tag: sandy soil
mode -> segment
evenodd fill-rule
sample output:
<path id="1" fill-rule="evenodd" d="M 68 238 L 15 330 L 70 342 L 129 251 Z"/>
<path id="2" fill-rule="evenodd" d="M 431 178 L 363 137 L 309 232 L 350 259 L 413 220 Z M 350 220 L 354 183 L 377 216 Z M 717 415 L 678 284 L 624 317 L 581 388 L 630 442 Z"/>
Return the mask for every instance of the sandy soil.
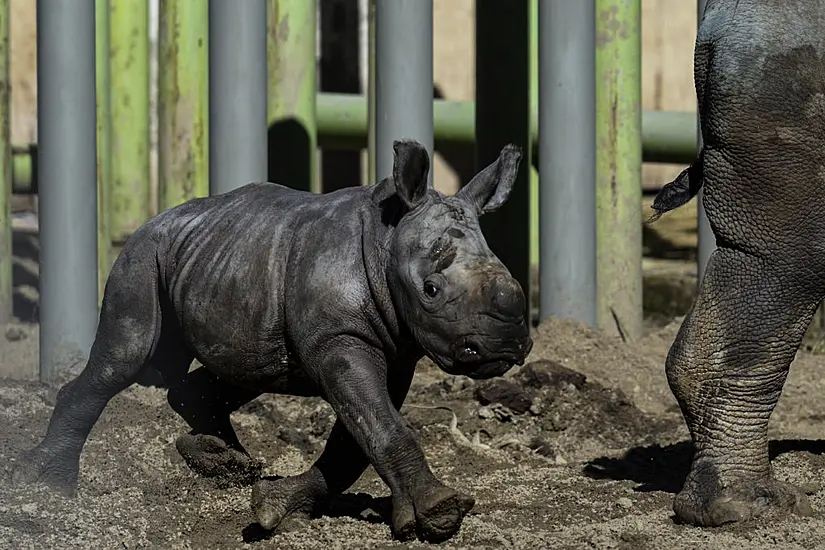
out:
<path id="1" fill-rule="evenodd" d="M 670 502 L 683 481 L 689 461 L 690 446 L 687 431 L 666 384 L 662 365 L 679 320 L 653 332 L 633 346 L 574 323 L 552 320 L 538 328 L 530 363 L 501 379 L 477 383 L 440 373 L 430 362 L 422 361 L 403 413 L 416 428 L 433 470 L 442 480 L 475 496 L 477 503 L 454 538 L 440 546 L 447 548 L 764 548 L 825 548 L 825 492 L 812 496 L 815 518 L 782 516 L 708 530 L 674 524 Z M 44 432 L 57 389 L 34 382 L 0 381 L 0 548 L 381 548 L 405 546 L 392 542 L 387 522 L 387 489 L 371 468 L 324 516 L 295 531 L 269 536 L 258 527 L 249 508 L 249 488 L 220 489 L 190 472 L 175 451 L 173 439 L 185 430 L 185 424 L 166 405 L 163 390 L 136 385 L 114 398 L 94 429 L 82 455 L 78 498 L 69 501 L 39 486 L 11 488 L 8 474 L 19 452 L 35 444 Z M 292 475 L 307 468 L 320 451 L 334 418 L 329 407 L 319 399 L 264 396 L 233 416 L 239 435 L 253 455 L 269 463 L 265 475 Z M 776 475 L 783 480 L 825 483 L 823 416 L 816 397 L 823 395 L 822 357 L 801 351 L 771 424 Z M 36 324 L 9 325 L 0 339 L 4 361 L 35 361 L 37 345 Z"/>

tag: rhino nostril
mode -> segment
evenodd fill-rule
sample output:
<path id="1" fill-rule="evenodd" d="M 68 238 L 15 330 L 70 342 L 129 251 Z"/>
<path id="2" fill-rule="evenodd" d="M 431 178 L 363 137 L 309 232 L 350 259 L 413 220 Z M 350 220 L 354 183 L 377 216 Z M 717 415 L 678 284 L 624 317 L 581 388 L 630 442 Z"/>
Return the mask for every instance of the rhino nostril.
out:
<path id="1" fill-rule="evenodd" d="M 468 344 L 464 346 L 463 353 L 466 355 L 471 356 L 478 355 L 478 351 L 476 347 L 472 344 Z"/>

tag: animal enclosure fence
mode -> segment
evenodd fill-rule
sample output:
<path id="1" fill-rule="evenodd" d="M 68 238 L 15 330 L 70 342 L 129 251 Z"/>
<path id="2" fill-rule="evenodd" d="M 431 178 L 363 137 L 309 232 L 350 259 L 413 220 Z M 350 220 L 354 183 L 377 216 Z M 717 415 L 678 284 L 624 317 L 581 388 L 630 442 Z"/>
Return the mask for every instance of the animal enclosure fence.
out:
<path id="1" fill-rule="evenodd" d="M 94 335 L 102 290 L 112 260 L 110 251 L 157 210 L 164 210 L 191 198 L 227 191 L 253 180 L 267 180 L 322 193 L 315 171 L 317 148 L 369 151 L 369 182 L 390 174 L 393 138 L 419 139 L 430 151 L 452 146 L 473 147 L 476 170 L 492 162 L 507 142 L 525 149 L 519 181 L 508 205 L 482 221 L 490 245 L 530 295 L 530 246 L 539 241 L 539 315 L 570 317 L 601 326 L 614 325 L 629 339 L 641 333 L 641 231 L 638 214 L 642 162 L 690 162 L 697 151 L 696 113 L 641 110 L 641 0 L 475 0 L 476 101 L 433 99 L 433 0 L 369 0 L 369 86 L 366 94 L 319 92 L 316 71 L 316 3 L 299 0 L 159 0 L 157 205 L 151 205 L 149 147 L 149 0 L 37 0 L 38 144 L 11 144 L 9 137 L 9 52 L 10 0 L 0 0 L 0 323 L 12 317 L 11 194 L 38 194 L 40 202 L 39 227 L 41 242 L 40 373 L 43 380 L 87 353 Z M 699 274 L 714 243 L 703 219 L 699 222 Z M 538 165 L 538 190 L 529 188 L 527 169 Z M 538 200 L 539 227 L 531 227 L 529 211 Z M 530 57 L 538 56 L 538 70 L 531 69 Z"/>

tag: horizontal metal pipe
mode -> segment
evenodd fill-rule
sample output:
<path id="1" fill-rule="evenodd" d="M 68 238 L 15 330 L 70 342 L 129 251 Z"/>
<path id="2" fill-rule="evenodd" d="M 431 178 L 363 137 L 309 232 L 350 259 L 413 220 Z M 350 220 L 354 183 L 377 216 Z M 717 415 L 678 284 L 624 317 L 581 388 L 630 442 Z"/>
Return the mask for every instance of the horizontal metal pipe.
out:
<path id="1" fill-rule="evenodd" d="M 697 153 L 697 142 L 696 114 L 691 112 L 661 111 L 644 111 L 642 115 L 642 144 L 643 162 L 689 164 Z M 353 94 L 321 93 L 317 97 L 317 126 L 319 145 L 330 149 L 359 150 L 367 147 L 367 101 L 365 96 Z M 472 143 L 475 139 L 475 106 L 473 101 L 434 100 L 434 135 L 436 143 Z M 13 172 L 13 193 L 18 194 L 34 194 L 38 191 L 32 187 L 32 168 L 30 147 L 25 146 L 14 147 Z M 531 121 L 531 141 L 534 152 L 537 156 L 538 134 L 537 112 L 532 114 Z"/>

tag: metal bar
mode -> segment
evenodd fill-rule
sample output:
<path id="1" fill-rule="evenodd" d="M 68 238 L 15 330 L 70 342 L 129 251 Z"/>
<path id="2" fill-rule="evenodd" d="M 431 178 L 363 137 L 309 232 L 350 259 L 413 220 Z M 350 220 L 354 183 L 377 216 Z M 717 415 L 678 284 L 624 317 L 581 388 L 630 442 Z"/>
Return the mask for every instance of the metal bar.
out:
<path id="1" fill-rule="evenodd" d="M 111 216 L 112 171 L 113 163 L 111 142 L 113 129 L 111 116 L 110 83 L 111 68 L 110 57 L 110 0 L 95 0 L 96 61 L 97 149 L 97 230 L 98 246 L 97 250 L 98 270 L 98 302 L 102 301 L 105 285 L 111 265 L 110 251 L 112 247 Z"/>
<path id="2" fill-rule="evenodd" d="M 642 115 L 642 133 L 643 161 L 653 163 L 690 163 L 697 153 L 697 129 L 695 112 L 644 111 Z M 342 150 L 361 150 L 368 146 L 368 105 L 364 96 L 352 94 L 320 93 L 317 98 L 317 121 L 319 145 Z M 177 179 L 166 176 L 167 184 L 161 187 L 167 189 L 177 181 L 206 182 L 206 176 L 193 176 L 199 163 L 193 161 L 198 158 L 204 167 L 203 174 L 207 171 L 206 152 L 208 135 L 197 130 L 198 126 L 185 126 L 179 121 L 188 120 L 184 115 L 192 110 L 181 80 L 177 90 L 181 95 L 180 105 L 187 107 L 175 115 L 165 110 L 170 102 L 163 97 L 173 97 L 174 88 L 169 80 L 177 73 L 182 75 L 181 68 L 166 64 L 160 74 L 161 82 L 166 82 L 168 86 L 161 86 L 159 108 L 161 112 L 160 139 L 171 143 L 171 136 L 180 136 L 179 145 L 183 148 L 178 158 L 185 159 L 192 149 L 193 163 L 180 166 Z M 475 138 L 474 101 L 433 100 L 435 144 L 473 143 Z M 37 194 L 37 189 L 28 146 L 13 145 L 13 194 Z M 533 113 L 531 127 L 531 139 L 533 154 L 538 156 L 538 134 L 537 115 Z M 200 93 L 194 101 L 206 106 L 207 84 L 195 88 Z M 164 159 L 169 147 L 160 146 L 159 155 Z M 196 190 L 192 192 L 180 191 L 184 195 L 204 196 Z M 166 200 L 166 207 L 177 204 L 183 200 Z M 200 56 L 186 68 L 196 67 L 201 60 Z M 168 168 L 164 170 L 161 162 L 161 175 L 171 173 Z M 206 82 L 206 70 L 198 74 Z M 196 75 L 194 69 L 186 73 Z M 176 131 L 173 124 L 180 125 Z M 206 120 L 206 113 L 200 119 Z M 178 44 L 183 47 L 184 41 Z"/>
<path id="3" fill-rule="evenodd" d="M 697 261 L 697 285 L 700 285 L 709 259 L 716 247 L 716 240 L 706 215 L 703 203 L 703 193 L 701 189 L 696 197 L 697 203 L 697 236 L 698 240 Z M 697 0 L 697 29 L 701 24 L 702 19 L 705 10 L 706 0 Z M 701 124 L 699 121 L 699 114 L 697 109 L 697 114 L 696 123 L 698 127 L 697 150 L 701 150 L 702 146 Z"/>
<path id="4" fill-rule="evenodd" d="M 594 0 L 539 0 L 539 135 L 539 178 L 540 300 L 539 311 L 540 321 L 552 316 L 575 319 L 591 325 L 597 324 L 595 153 L 595 37 Z"/>
<path id="5" fill-rule="evenodd" d="M 530 277 L 535 286 L 532 291 L 533 302 L 530 307 L 530 319 L 538 319 L 538 315 L 540 299 L 538 286 L 540 274 L 538 268 L 540 260 L 540 240 L 539 236 L 540 226 L 540 180 L 538 170 L 539 156 L 537 152 L 539 145 L 533 142 L 533 128 L 538 126 L 539 78 L 539 21 L 538 10 L 539 0 L 529 0 L 530 20 L 529 47 L 530 55 L 530 106 L 531 118 L 530 122 L 532 159 L 528 170 L 529 192 L 530 256 Z"/>
<path id="6" fill-rule="evenodd" d="M 40 175 L 39 226 L 41 243 L 40 260 L 40 377 L 43 381 L 51 379 L 57 372 L 86 359 L 94 339 L 97 319 L 96 174 L 95 0 L 37 0 L 37 25 L 38 137 L 38 171 Z"/>
<path id="7" fill-rule="evenodd" d="M 10 0 L 0 0 L 0 325 L 7 323 L 13 319 L 13 297 L 12 264 L 13 264 L 11 203 L 13 175 L 12 168 L 12 155 L 10 129 L 11 116 L 10 103 L 10 91 L 11 87 L 10 72 Z M 12 374 L 0 363 L 0 376 Z"/>
<path id="8" fill-rule="evenodd" d="M 415 139 L 423 145 L 432 157 L 434 144 L 433 101 L 433 0 L 375 0 L 375 148 L 376 178 L 380 179 L 391 175 L 393 160 L 393 141 L 402 138 Z M 433 170 L 431 165 L 428 179 L 432 182 Z"/>
<path id="9" fill-rule="evenodd" d="M 643 163 L 690 163 L 695 157 L 698 150 L 696 141 L 697 137 L 696 113 L 686 112 L 646 110 L 642 112 L 642 147 Z"/>
<path id="10" fill-rule="evenodd" d="M 208 7 L 205 2 L 185 0 L 161 0 L 159 6 L 158 128 L 158 194 L 159 210 L 163 211 L 197 197 L 206 197 L 209 193 L 209 110 Z"/>
<path id="11" fill-rule="evenodd" d="M 149 106 L 150 87 L 149 76 L 149 0 L 111 1 L 110 25 L 112 29 L 110 43 L 111 67 L 111 102 L 112 118 L 118 123 L 112 125 L 112 164 L 111 229 L 114 242 L 120 243 L 149 218 L 152 212 L 150 179 Z"/>
<path id="12" fill-rule="evenodd" d="M 210 135 L 209 166 L 211 195 L 225 193 L 251 182 L 267 181 L 267 0 L 246 0 L 242 2 L 229 2 L 225 0 L 209 0 L 209 131 Z"/>
<path id="13" fill-rule="evenodd" d="M 268 0 L 267 13 L 267 65 L 264 69 L 264 74 L 268 73 L 268 171 L 266 175 L 269 181 L 280 183 L 296 188 L 317 192 L 321 190 L 316 174 L 316 158 L 317 140 L 315 108 L 317 87 L 316 82 L 316 3 L 305 0 Z M 251 60 L 248 71 L 258 70 Z M 257 42 L 250 42 L 248 47 L 258 48 Z"/>
<path id="14" fill-rule="evenodd" d="M 637 340 L 643 333 L 642 282 L 642 225 L 640 221 L 642 150 L 641 139 L 641 0 L 596 0 L 596 81 L 600 83 L 596 90 L 596 152 L 597 286 L 598 324 L 606 332 L 620 336 L 625 340 Z"/>
<path id="15" fill-rule="evenodd" d="M 482 228 L 491 249 L 508 268 L 521 285 L 528 300 L 531 295 L 530 265 L 529 170 L 531 163 L 530 131 L 531 121 L 530 96 L 529 0 L 475 0 L 476 44 L 475 52 L 476 82 L 475 126 L 476 134 L 476 169 L 480 170 L 495 160 L 504 146 L 510 142 L 523 148 L 523 154 L 516 183 L 507 203 L 495 213 L 481 219 Z"/>
<path id="16" fill-rule="evenodd" d="M 368 79 L 366 99 L 368 104 L 367 109 L 367 183 L 370 184 L 377 182 L 376 170 L 376 139 L 375 86 L 375 69 L 376 65 L 375 60 L 375 0 L 367 0 L 368 18 L 368 42 L 367 46 L 368 50 L 367 58 L 368 66 Z M 320 111 L 321 106 L 321 99 L 319 96 L 318 107 Z M 321 136 L 320 119 L 319 115 L 319 137 Z"/>

